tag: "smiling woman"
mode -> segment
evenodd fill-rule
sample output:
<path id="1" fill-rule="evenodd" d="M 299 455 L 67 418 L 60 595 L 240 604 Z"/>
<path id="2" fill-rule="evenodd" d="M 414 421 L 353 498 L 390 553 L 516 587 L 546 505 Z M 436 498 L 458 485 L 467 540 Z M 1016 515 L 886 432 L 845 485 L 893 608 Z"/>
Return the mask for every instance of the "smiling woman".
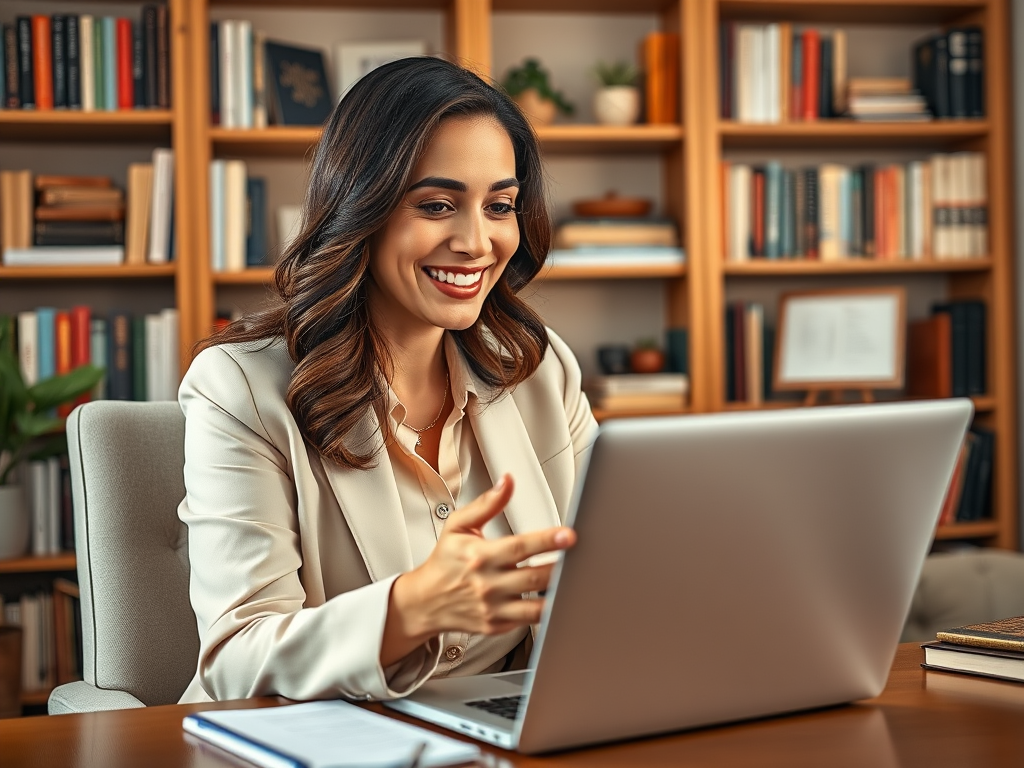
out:
<path id="1" fill-rule="evenodd" d="M 316 150 L 300 231 L 275 271 L 276 302 L 265 312 L 244 318 L 203 343 L 182 384 L 179 399 L 186 416 L 186 495 L 178 512 L 188 528 L 192 599 L 202 639 L 196 674 L 183 702 L 276 693 L 291 698 L 392 698 L 406 695 L 430 677 L 520 668 L 526 662 L 552 566 L 526 561 L 573 545 L 574 533 L 563 526 L 573 488 L 597 429 L 571 352 L 518 295 L 542 267 L 551 240 L 538 149 L 529 124 L 508 97 L 475 75 L 441 59 L 422 57 L 387 64 L 364 76 L 335 107 Z"/>

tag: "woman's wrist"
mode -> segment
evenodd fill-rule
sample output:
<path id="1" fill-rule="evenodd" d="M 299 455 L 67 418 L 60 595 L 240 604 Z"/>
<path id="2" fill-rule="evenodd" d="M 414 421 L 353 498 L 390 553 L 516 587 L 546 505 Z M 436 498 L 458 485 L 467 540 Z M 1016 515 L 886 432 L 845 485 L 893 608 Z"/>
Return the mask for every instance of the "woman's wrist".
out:
<path id="1" fill-rule="evenodd" d="M 419 580 L 417 571 L 413 571 L 400 575 L 394 582 L 391 589 L 381 651 L 381 665 L 386 667 L 400 660 L 439 633 L 430 626 L 426 612 L 422 610 L 424 602 L 419 596 L 418 584 Z"/>

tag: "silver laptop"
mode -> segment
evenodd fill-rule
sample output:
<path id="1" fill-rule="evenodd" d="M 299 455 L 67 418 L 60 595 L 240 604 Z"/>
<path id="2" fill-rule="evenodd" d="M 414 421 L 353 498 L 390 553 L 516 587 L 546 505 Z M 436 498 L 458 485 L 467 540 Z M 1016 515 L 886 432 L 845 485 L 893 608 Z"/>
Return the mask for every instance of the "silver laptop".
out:
<path id="1" fill-rule="evenodd" d="M 838 704 L 876 695 L 883 689 L 964 433 L 972 416 L 971 402 L 959 400 L 840 406 L 762 412 L 614 420 L 602 424 L 585 478 L 567 522 L 578 531 L 578 542 L 556 565 L 528 671 L 429 681 L 411 695 L 387 706 L 500 746 L 531 754 Z"/>

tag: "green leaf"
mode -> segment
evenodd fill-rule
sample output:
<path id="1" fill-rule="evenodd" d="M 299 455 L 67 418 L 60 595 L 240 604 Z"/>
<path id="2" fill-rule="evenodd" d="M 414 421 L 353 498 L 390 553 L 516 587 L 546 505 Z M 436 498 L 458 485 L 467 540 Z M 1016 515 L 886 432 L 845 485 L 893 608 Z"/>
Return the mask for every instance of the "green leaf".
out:
<path id="1" fill-rule="evenodd" d="M 90 364 L 86 364 L 64 374 L 41 381 L 30 387 L 28 393 L 30 398 L 35 405 L 37 412 L 46 411 L 73 400 L 82 394 L 89 391 L 103 377 L 103 369 Z"/>
<path id="2" fill-rule="evenodd" d="M 64 424 L 64 419 L 53 417 L 46 412 L 20 412 L 15 414 L 14 423 L 21 435 L 25 437 L 39 437 L 62 428 Z"/>

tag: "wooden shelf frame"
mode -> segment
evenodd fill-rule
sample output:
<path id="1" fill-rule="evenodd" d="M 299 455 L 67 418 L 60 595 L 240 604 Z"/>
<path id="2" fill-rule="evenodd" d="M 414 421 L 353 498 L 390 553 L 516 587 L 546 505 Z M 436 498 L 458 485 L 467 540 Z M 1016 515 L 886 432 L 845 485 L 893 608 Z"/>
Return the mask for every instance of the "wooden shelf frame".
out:
<path id="1" fill-rule="evenodd" d="M 26 556 L 10 559 L 0 560 L 0 574 L 29 573 L 40 573 L 70 571 L 76 570 L 76 554 L 72 551 L 59 553 L 55 555 L 37 556 Z"/>
<path id="2" fill-rule="evenodd" d="M 8 267 L 0 266 L 0 283 L 9 280 L 49 280 L 53 279 L 120 280 L 174 278 L 177 272 L 177 268 L 175 262 L 164 265 L 150 265 L 92 266 Z"/>

